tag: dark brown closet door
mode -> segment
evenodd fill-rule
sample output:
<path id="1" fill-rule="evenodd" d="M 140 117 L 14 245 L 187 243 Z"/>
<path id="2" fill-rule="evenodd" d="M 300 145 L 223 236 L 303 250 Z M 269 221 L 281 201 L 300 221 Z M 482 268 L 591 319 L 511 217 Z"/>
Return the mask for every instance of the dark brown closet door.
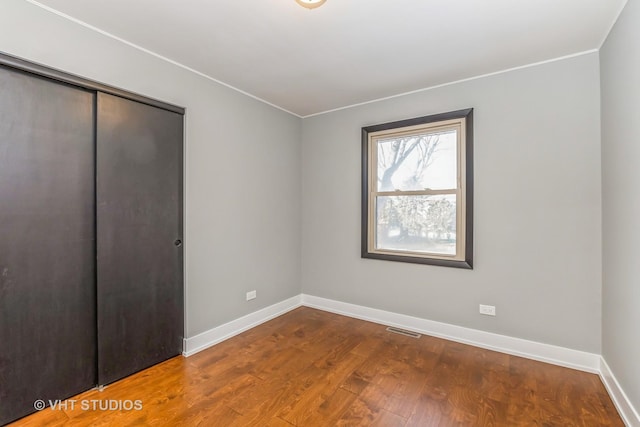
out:
<path id="1" fill-rule="evenodd" d="M 183 151 L 183 116 L 169 111 L 98 92 L 97 135 L 97 229 L 98 357 L 99 384 L 106 384 L 179 354 L 182 350 L 183 324 L 182 174 Z"/>
<path id="2" fill-rule="evenodd" d="M 96 384 L 96 367 L 94 203 L 94 94 L 86 91 L 0 67 L 0 425 L 34 412 L 34 401 L 64 399 L 90 388 Z"/>

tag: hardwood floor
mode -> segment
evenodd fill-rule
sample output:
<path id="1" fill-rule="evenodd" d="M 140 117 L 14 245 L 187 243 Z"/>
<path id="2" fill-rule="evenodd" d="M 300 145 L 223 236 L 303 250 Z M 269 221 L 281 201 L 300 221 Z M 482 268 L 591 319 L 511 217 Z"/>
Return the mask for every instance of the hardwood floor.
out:
<path id="1" fill-rule="evenodd" d="M 302 307 L 188 358 L 177 357 L 113 384 L 101 391 L 93 390 L 75 397 L 75 409 L 47 409 L 18 421 L 14 426 L 128 426 L 340 426 L 624 426 L 597 375 L 582 372 L 426 336 L 416 339 L 387 332 L 384 326 Z M 143 406 L 140 410 L 108 410 L 108 401 L 137 401 Z M 81 403 L 99 400 L 107 410 L 83 410 Z"/>

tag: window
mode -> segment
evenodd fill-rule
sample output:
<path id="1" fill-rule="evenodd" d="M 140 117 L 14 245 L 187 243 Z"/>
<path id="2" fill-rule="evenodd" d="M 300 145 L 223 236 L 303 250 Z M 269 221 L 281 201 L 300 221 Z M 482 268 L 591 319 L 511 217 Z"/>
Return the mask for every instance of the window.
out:
<path id="1" fill-rule="evenodd" d="M 473 254 L 473 108 L 362 128 L 362 257 L 395 261 L 438 265 L 471 269 Z"/>

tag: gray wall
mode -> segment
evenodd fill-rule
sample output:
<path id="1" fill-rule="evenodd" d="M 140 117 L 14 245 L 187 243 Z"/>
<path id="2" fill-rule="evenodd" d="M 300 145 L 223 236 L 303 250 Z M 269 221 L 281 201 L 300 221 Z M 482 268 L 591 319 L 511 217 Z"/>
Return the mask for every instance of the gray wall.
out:
<path id="1" fill-rule="evenodd" d="M 640 260 L 640 226 L 640 191 L 637 187 L 640 183 L 640 115 L 638 111 L 640 103 L 640 1 L 629 1 L 601 50 L 602 130 L 603 228 L 603 356 L 635 408 L 640 408 Z"/>
<path id="2" fill-rule="evenodd" d="M 300 209 L 299 159 L 300 119 L 195 74 L 45 11 L 22 0 L 1 0 L 0 5 L 0 51 L 135 92 L 186 107 L 186 183 L 185 248 L 187 335 L 189 337 L 241 316 L 300 293 L 300 243 L 299 239 Z M 257 289 L 258 299 L 245 302 L 245 292 Z"/>
<path id="3" fill-rule="evenodd" d="M 597 353 L 601 351 L 601 265 L 599 61 L 595 53 L 452 85 L 308 118 L 303 121 L 302 176 L 302 283 L 303 293 L 477 329 Z M 360 130 L 363 126 L 470 107 L 475 108 L 475 267 L 474 271 L 364 259 L 360 259 Z M 478 315 L 478 303 L 497 305 L 496 318 Z"/>

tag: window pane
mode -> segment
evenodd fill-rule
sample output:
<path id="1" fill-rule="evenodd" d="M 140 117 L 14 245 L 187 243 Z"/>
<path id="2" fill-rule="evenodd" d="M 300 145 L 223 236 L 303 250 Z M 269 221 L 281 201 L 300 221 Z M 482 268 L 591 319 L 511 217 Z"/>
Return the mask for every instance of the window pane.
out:
<path id="1" fill-rule="evenodd" d="M 437 195 L 433 196 L 377 196 L 376 217 L 377 223 L 376 250 L 394 250 L 452 255 L 456 255 L 456 195 Z"/>
<path id="2" fill-rule="evenodd" d="M 410 190 L 437 189 L 455 189 L 457 184 L 457 130 L 449 130 L 439 133 L 428 133 L 377 140 L 377 169 L 378 191 Z"/>

